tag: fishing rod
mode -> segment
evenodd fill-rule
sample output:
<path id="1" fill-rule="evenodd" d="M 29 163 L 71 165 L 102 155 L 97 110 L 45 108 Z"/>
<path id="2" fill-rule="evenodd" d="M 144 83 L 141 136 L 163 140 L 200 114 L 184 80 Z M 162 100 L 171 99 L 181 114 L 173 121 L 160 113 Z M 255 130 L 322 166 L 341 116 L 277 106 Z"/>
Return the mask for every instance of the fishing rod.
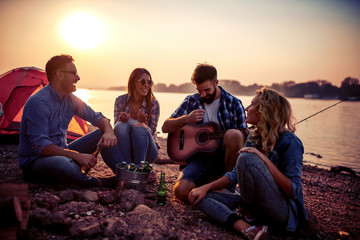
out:
<path id="1" fill-rule="evenodd" d="M 333 107 L 353 97 L 360 96 L 360 95 L 356 95 L 352 96 L 349 96 L 332 105 L 321 110 L 313 114 L 308 117 L 307 117 L 296 123 L 294 124 L 296 125 L 311 118 L 316 115 L 327 110 L 328 109 Z"/>

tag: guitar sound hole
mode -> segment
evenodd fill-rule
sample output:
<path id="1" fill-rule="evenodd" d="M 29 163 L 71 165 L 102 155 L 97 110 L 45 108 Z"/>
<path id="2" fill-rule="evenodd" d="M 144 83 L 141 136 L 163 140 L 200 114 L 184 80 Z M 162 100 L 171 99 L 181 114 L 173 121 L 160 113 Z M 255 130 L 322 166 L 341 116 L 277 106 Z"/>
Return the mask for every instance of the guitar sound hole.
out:
<path id="1" fill-rule="evenodd" d="M 206 145 L 209 141 L 209 135 L 210 131 L 206 129 L 203 129 L 199 131 L 196 135 L 195 139 L 197 143 L 198 144 L 202 146 L 202 145 Z"/>

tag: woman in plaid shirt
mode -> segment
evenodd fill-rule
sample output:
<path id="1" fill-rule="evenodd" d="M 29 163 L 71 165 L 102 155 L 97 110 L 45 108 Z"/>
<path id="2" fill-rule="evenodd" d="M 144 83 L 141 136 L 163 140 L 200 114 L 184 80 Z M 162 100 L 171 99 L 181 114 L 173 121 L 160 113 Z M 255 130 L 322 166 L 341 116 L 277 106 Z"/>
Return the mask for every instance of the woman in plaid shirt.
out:
<path id="1" fill-rule="evenodd" d="M 154 162 L 158 156 L 158 145 L 156 141 L 156 129 L 158 122 L 160 112 L 159 103 L 156 99 L 152 91 L 153 82 L 149 71 L 143 68 L 135 68 L 131 74 L 128 81 L 128 93 L 120 96 L 115 100 L 114 113 L 115 123 L 114 132 L 118 139 L 118 145 L 121 153 L 122 159 L 128 163 L 134 162 L 136 164 L 140 164 L 141 161 Z"/>

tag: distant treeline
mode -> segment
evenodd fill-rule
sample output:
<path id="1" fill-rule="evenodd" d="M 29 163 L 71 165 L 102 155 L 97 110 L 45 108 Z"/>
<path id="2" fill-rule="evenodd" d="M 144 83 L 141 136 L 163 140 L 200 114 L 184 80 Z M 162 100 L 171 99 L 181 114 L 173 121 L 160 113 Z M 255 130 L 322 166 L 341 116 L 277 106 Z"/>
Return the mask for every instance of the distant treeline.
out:
<path id="1" fill-rule="evenodd" d="M 346 77 L 342 82 L 340 87 L 334 86 L 327 80 L 316 80 L 298 84 L 293 81 L 286 81 L 279 84 L 274 82 L 271 86 L 267 86 L 282 93 L 287 97 L 293 97 L 300 98 L 307 97 L 311 98 L 334 99 L 343 99 L 347 97 L 354 97 L 351 99 L 360 100 L 360 84 L 358 78 Z M 235 95 L 254 95 L 255 91 L 264 86 L 256 84 L 245 86 L 241 85 L 237 80 L 220 80 L 219 85 L 223 87 L 227 91 Z M 167 92 L 190 93 L 194 93 L 195 89 L 193 84 L 190 82 L 178 85 L 170 84 L 168 87 L 166 84 L 160 83 L 153 86 L 153 92 Z M 111 87 L 110 90 L 126 90 L 126 87 Z"/>

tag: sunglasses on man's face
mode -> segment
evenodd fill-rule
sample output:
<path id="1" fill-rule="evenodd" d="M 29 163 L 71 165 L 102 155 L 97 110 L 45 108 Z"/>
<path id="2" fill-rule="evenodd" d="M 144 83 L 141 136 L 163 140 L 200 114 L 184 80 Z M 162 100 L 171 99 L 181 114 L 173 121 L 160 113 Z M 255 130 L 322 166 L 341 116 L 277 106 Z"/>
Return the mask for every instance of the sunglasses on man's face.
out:
<path id="1" fill-rule="evenodd" d="M 153 81 L 151 80 L 140 79 L 138 80 L 142 85 L 146 85 L 146 84 L 150 86 L 154 85 L 153 84 Z"/>
<path id="2" fill-rule="evenodd" d="M 78 74 L 77 71 L 60 71 L 62 72 L 69 73 L 73 75 L 74 75 L 75 78 Z"/>

